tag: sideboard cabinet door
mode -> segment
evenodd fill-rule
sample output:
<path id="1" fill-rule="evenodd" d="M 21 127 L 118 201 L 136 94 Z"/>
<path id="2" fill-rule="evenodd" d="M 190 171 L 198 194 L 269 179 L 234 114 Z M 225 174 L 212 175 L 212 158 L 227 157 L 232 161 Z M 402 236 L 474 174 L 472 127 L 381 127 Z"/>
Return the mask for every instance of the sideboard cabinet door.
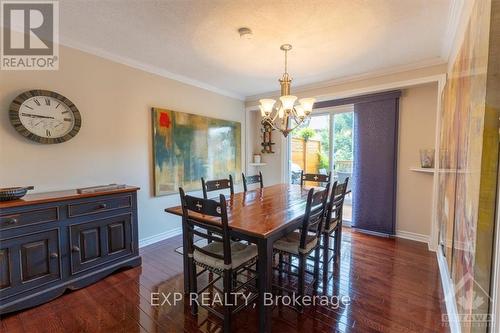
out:
<path id="1" fill-rule="evenodd" d="M 17 237 L 0 240 L 0 298 L 32 289 L 53 281 L 61 279 L 59 240 L 59 229 L 45 231 Z"/>
<path id="2" fill-rule="evenodd" d="M 124 214 L 99 220 L 72 225 L 70 227 L 70 236 L 71 240 L 70 245 L 71 249 L 71 270 L 72 274 L 76 274 L 94 267 L 121 257 L 129 255 L 133 252 L 132 241 L 132 218 L 131 214 Z"/>

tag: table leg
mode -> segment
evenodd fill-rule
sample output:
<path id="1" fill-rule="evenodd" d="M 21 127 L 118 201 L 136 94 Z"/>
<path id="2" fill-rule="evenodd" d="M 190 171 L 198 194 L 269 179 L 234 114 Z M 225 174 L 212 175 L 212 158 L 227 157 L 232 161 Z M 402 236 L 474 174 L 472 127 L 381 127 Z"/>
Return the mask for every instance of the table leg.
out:
<path id="1" fill-rule="evenodd" d="M 272 305 L 266 306 L 264 304 L 264 296 L 272 294 L 272 274 L 273 252 L 273 242 L 267 239 L 260 239 L 258 243 L 258 270 L 259 292 L 259 333 L 267 332 L 271 332 L 272 322 L 272 311 L 273 307 Z"/>

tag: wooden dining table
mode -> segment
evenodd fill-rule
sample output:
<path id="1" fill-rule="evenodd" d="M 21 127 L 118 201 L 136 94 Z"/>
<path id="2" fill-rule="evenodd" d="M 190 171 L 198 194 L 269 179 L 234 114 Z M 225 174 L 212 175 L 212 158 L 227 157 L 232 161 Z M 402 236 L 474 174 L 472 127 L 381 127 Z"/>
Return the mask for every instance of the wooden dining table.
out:
<path id="1" fill-rule="evenodd" d="M 272 312 L 273 306 L 264 306 L 264 295 L 272 292 L 273 260 L 273 244 L 276 240 L 297 229 L 300 225 L 305 212 L 307 194 L 311 187 L 289 184 L 279 184 L 235 194 L 227 197 L 228 220 L 231 236 L 256 244 L 258 249 L 258 271 L 259 332 L 271 332 Z M 188 293 L 188 281 L 187 256 L 184 254 L 184 292 Z M 182 207 L 178 206 L 165 209 L 166 212 L 182 217 Z M 183 253 L 187 254 L 187 242 L 183 241 Z"/>

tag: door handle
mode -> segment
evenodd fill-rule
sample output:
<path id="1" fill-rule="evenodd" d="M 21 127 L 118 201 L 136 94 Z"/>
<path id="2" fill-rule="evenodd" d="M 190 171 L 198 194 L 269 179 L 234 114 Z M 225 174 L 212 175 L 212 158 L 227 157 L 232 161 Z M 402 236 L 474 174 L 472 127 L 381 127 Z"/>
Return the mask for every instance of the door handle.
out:
<path id="1" fill-rule="evenodd" d="M 57 259 L 59 257 L 58 253 L 55 252 L 50 254 L 50 258 L 55 259 Z"/>
<path id="2" fill-rule="evenodd" d="M 80 248 L 79 247 L 75 245 L 75 246 L 72 247 L 72 251 L 75 252 L 80 252 Z"/>

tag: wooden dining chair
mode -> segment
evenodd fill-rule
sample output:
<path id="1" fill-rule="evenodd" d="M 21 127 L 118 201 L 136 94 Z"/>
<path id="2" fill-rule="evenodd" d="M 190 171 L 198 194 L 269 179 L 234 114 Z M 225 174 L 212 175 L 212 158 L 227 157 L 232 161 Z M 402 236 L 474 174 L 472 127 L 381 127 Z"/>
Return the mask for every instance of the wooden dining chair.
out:
<path id="1" fill-rule="evenodd" d="M 314 191 L 313 188 L 309 190 L 306 205 L 305 212 L 301 226 L 298 230 L 291 233 L 282 238 L 278 239 L 274 244 L 274 253 L 278 253 L 280 259 L 278 263 L 279 275 L 281 277 L 283 273 L 283 265 L 292 266 L 292 260 L 283 261 L 283 255 L 298 258 L 298 266 L 296 267 L 299 273 L 295 273 L 290 269 L 287 270 L 287 274 L 297 275 L 298 279 L 298 292 L 299 300 L 301 300 L 305 294 L 305 283 L 306 273 L 313 275 L 313 281 L 312 285 L 316 288 L 319 278 L 320 244 L 319 243 L 329 190 L 329 182 L 324 190 Z M 307 258 L 314 252 L 314 271 L 311 272 L 306 269 Z M 274 286 L 279 289 L 291 291 L 281 286 Z M 301 305 L 296 309 L 302 312 L 303 307 Z"/>
<path id="2" fill-rule="evenodd" d="M 349 190 L 349 177 L 346 177 L 343 183 L 338 184 L 336 190 L 336 196 L 340 196 L 342 199 L 340 206 L 339 218 L 338 219 L 336 229 L 334 233 L 334 238 L 335 260 L 340 259 L 341 251 L 342 230 L 343 218 L 343 209 L 346 195 Z"/>
<path id="3" fill-rule="evenodd" d="M 244 192 L 247 192 L 248 188 L 246 187 L 251 184 L 260 183 L 260 188 L 262 188 L 264 187 L 263 183 L 263 179 L 262 174 L 260 171 L 258 175 L 249 176 L 245 176 L 243 172 L 242 175 L 242 177 L 244 189 Z"/>
<path id="4" fill-rule="evenodd" d="M 325 175 L 326 174 L 321 174 L 305 173 L 301 170 L 300 185 L 303 186 L 305 182 L 326 183 L 330 183 L 331 177 L 331 172 L 329 172 Z"/>
<path id="5" fill-rule="evenodd" d="M 248 301 L 234 308 L 235 300 L 232 296 L 244 289 L 249 290 L 256 279 L 255 271 L 251 266 L 257 261 L 257 245 L 250 245 L 231 241 L 229 232 L 226 202 L 224 195 L 220 194 L 219 201 L 206 199 L 185 195 L 184 189 L 179 188 L 183 215 L 182 221 L 184 240 L 187 245 L 187 255 L 189 274 L 189 291 L 191 295 L 196 294 L 200 295 L 211 288 L 217 292 L 221 292 L 224 303 L 222 313 L 213 307 L 207 305 L 202 302 L 192 301 L 190 305 L 192 314 L 196 315 L 198 311 L 198 305 L 203 307 L 218 317 L 223 320 L 224 332 L 231 332 L 231 316 L 253 302 L 259 294 L 254 290 Z M 207 271 L 216 274 L 218 277 L 209 281 L 208 285 L 198 291 L 198 276 Z M 253 273 L 254 277 L 247 280 L 243 283 L 238 282 L 238 274 L 244 272 Z M 194 236 L 203 239 L 212 241 L 206 245 L 201 246 L 194 242 Z M 221 290 L 214 285 L 221 277 L 223 281 L 223 289 Z M 203 268 L 202 272 L 197 272 L 196 266 Z"/>
<path id="6" fill-rule="evenodd" d="M 234 184 L 233 179 L 231 175 L 230 174 L 228 179 L 206 180 L 202 177 L 201 179 L 204 199 L 208 199 L 208 192 L 216 191 L 221 190 L 228 189 L 230 190 L 230 194 L 233 195 L 234 193 Z"/>
<path id="7" fill-rule="evenodd" d="M 329 201 L 326 209 L 324 227 L 322 231 L 323 265 L 323 278 L 326 279 L 328 272 L 328 266 L 331 260 L 335 264 L 340 256 L 341 248 L 342 227 L 343 215 L 343 207 L 348 185 L 349 178 L 346 178 L 345 182 L 340 184 L 335 182 L 332 188 Z M 334 242 L 333 248 L 330 248 L 330 239 L 333 238 Z"/>

